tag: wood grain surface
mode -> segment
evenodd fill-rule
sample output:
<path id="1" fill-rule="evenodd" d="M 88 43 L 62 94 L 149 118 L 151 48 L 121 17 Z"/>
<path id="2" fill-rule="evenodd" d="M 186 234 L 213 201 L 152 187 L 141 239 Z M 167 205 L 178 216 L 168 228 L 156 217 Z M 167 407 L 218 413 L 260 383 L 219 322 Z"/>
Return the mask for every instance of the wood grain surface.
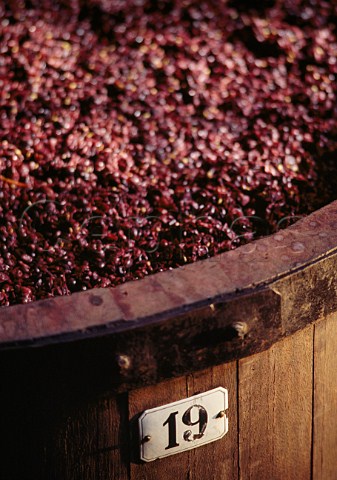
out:
<path id="1" fill-rule="evenodd" d="M 8 362 L 2 361 L 2 386 L 0 423 L 3 437 L 6 441 L 2 451 L 0 466 L 0 478 L 6 480 L 237 480 L 337 480 L 336 448 L 337 442 L 336 414 L 337 410 L 337 315 L 333 314 L 281 340 L 265 351 L 242 359 L 121 394 L 108 391 L 105 378 L 99 376 L 100 356 L 96 358 L 97 383 L 84 371 L 80 374 L 74 359 L 57 365 L 49 364 L 50 350 L 46 348 L 44 362 L 33 355 Z M 134 429 L 135 421 L 144 410 L 180 400 L 220 386 L 227 388 L 229 393 L 229 432 L 221 439 L 207 445 L 146 464 L 138 461 L 139 441 Z"/>
<path id="2" fill-rule="evenodd" d="M 147 387 L 131 392 L 129 396 L 129 410 L 130 420 L 136 415 L 147 409 L 152 408 L 179 400 L 187 397 L 187 387 L 186 376 L 180 378 L 163 382 L 152 387 Z M 135 480 L 160 480 L 169 479 L 182 480 L 188 478 L 189 466 L 189 452 L 184 452 L 180 454 L 178 459 L 176 455 L 171 456 L 146 464 L 141 464 L 131 463 L 130 479 Z M 132 448 L 139 450 L 136 434 Z"/>
<path id="3" fill-rule="evenodd" d="M 332 314 L 328 318 L 320 320 L 315 326 L 314 357 L 314 430 L 313 455 L 313 480 L 337 480 L 337 425 L 336 421 L 337 413 L 337 314 Z"/>
<path id="4" fill-rule="evenodd" d="M 54 473 L 56 480 L 106 480 L 111 479 L 128 480 L 128 459 L 127 455 L 128 429 L 127 421 L 122 426 L 121 422 L 125 417 L 123 411 L 127 405 L 127 399 L 111 398 L 101 399 L 97 402 L 76 406 L 67 419 L 64 419 L 55 436 L 57 457 L 54 461 Z"/>
<path id="5" fill-rule="evenodd" d="M 0 460 L 0 480 L 128 480 L 128 440 L 127 394 L 117 395 L 107 392 L 104 383 L 99 358 L 92 357 L 92 363 L 95 367 L 97 381 L 89 376 L 88 369 L 78 370 L 76 364 L 76 356 L 51 361 L 51 352 L 49 347 L 44 353 L 43 357 L 30 354 L 0 357 L 1 374 L 0 417 L 0 427 L 3 438 Z"/>
<path id="6" fill-rule="evenodd" d="M 312 375 L 313 327 L 311 326 L 277 343 L 270 349 L 260 354 L 243 359 L 239 361 L 239 420 L 240 480 L 310 480 L 311 470 L 312 402 Z"/>
<path id="7" fill-rule="evenodd" d="M 201 372 L 162 383 L 153 387 L 147 387 L 133 391 L 129 398 L 129 413 L 131 418 L 146 409 L 173 402 L 216 387 L 221 386 L 228 389 L 229 395 L 229 432 L 222 439 L 210 444 L 192 450 L 144 464 L 131 463 L 131 480 L 202 480 L 206 479 L 211 480 L 226 479 L 237 480 L 238 476 L 237 459 L 237 442 L 236 391 L 236 362 L 230 363 Z"/>

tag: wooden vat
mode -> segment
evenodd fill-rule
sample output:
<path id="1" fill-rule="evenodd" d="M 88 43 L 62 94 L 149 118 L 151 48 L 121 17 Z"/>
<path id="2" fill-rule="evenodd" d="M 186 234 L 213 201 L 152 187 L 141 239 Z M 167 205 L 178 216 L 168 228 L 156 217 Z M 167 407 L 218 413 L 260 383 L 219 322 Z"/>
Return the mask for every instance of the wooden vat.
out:
<path id="1" fill-rule="evenodd" d="M 0 310 L 1 364 L 1 431 L 5 445 L 1 452 L 0 475 L 1 479 L 124 480 L 202 480 L 206 479 L 337 480 L 337 250 L 337 201 L 283 231 L 214 258 L 112 289 L 95 290 Z M 169 403 L 220 386 L 227 388 L 229 396 L 229 431 L 222 439 L 198 448 L 149 463 L 140 462 L 138 456 L 139 444 L 133 419 L 146 409 Z"/>

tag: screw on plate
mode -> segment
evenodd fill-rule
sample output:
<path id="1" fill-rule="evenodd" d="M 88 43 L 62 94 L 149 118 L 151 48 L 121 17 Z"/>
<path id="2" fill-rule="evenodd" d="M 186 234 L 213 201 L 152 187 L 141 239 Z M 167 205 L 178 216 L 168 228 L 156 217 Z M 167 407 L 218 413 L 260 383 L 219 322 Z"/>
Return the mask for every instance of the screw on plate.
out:
<path id="1" fill-rule="evenodd" d="M 151 439 L 151 435 L 147 435 L 142 439 L 142 443 L 146 443 L 150 441 Z"/>
<path id="2" fill-rule="evenodd" d="M 217 418 L 221 418 L 225 417 L 226 413 L 225 410 L 222 410 L 218 413 Z"/>

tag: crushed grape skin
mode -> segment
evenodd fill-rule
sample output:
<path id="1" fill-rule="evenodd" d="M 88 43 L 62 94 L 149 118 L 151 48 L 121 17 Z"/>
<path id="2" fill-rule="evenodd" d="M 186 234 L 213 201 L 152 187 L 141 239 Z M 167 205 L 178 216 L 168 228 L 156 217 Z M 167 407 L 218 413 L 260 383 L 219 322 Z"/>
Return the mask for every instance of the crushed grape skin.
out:
<path id="1" fill-rule="evenodd" d="M 37 1 L 0 2 L 0 305 L 23 303 L 91 288 L 112 286 L 214 255 L 276 230 L 285 217 L 304 215 L 333 199 L 336 191 L 332 173 L 337 144 L 336 76 L 337 72 L 336 7 L 328 2 L 263 1 L 254 9 L 246 2 L 184 1 L 161 2 L 147 1 Z"/>

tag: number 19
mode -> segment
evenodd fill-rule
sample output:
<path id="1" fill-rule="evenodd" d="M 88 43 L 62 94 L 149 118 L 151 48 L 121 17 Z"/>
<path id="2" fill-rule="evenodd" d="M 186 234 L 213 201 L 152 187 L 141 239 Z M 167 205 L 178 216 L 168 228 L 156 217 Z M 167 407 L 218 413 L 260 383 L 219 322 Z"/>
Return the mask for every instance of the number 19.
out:
<path id="1" fill-rule="evenodd" d="M 208 416 L 207 412 L 203 406 L 199 405 L 193 405 L 185 411 L 182 417 L 182 421 L 185 425 L 190 426 L 199 425 L 199 431 L 197 434 L 193 434 L 191 430 L 186 430 L 183 435 L 183 439 L 190 442 L 202 438 L 205 432 L 207 426 L 208 420 Z M 169 440 L 168 445 L 165 449 L 167 450 L 179 446 L 179 443 L 177 443 L 177 435 L 176 418 L 178 411 L 171 413 L 167 419 L 163 424 L 163 426 L 168 425 L 168 432 Z M 199 414 L 197 420 L 193 422 L 191 418 L 191 413 L 193 409 L 197 409 Z"/>

